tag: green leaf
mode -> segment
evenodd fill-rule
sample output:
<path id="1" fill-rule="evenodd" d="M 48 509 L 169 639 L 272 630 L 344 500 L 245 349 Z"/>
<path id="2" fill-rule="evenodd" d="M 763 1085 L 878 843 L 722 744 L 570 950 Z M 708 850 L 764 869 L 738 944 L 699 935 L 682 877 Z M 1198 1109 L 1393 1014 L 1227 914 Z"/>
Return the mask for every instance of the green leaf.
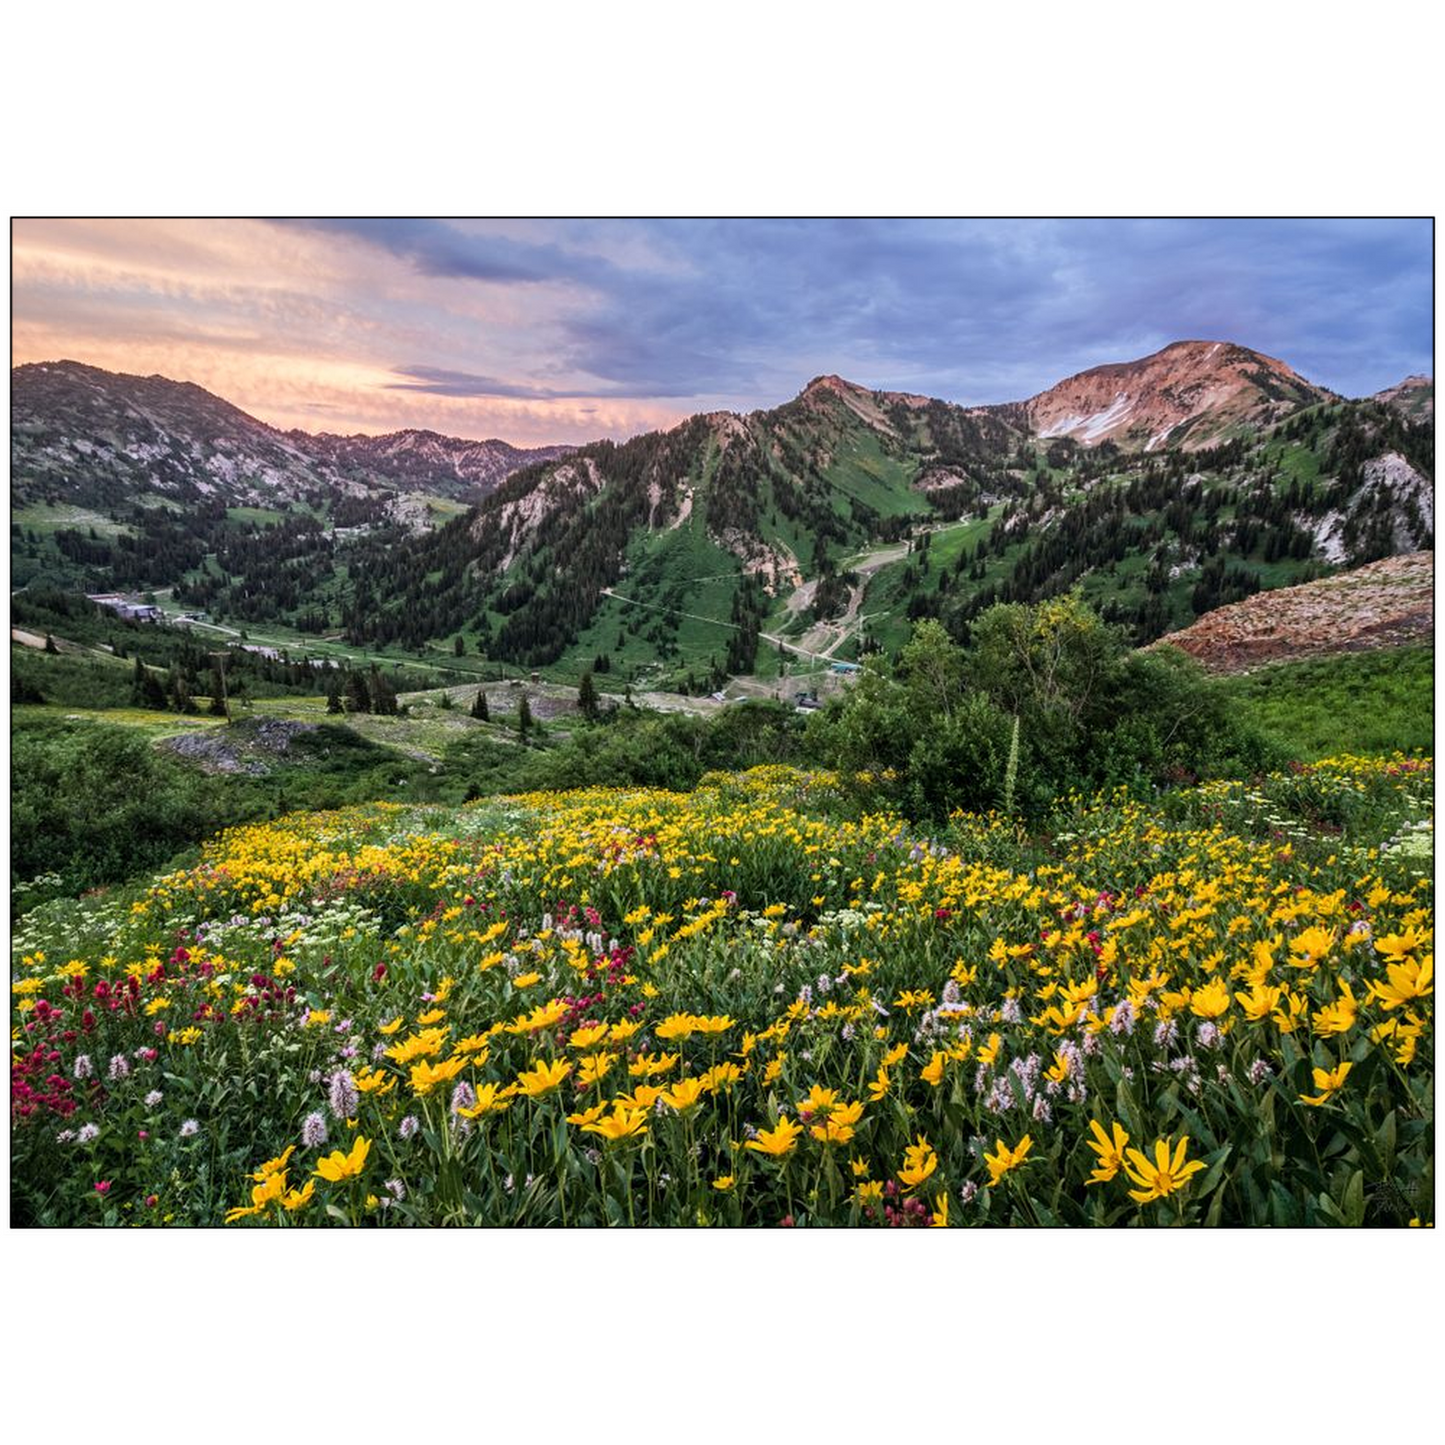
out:
<path id="1" fill-rule="evenodd" d="M 1298 1202 L 1279 1181 L 1275 1180 L 1271 1183 L 1269 1199 L 1270 1203 L 1270 1218 L 1272 1223 L 1287 1227 L 1297 1227 L 1302 1223 L 1301 1214 Z"/>
<path id="2" fill-rule="evenodd" d="M 1227 1143 L 1223 1148 L 1210 1155 L 1203 1156 L 1207 1167 L 1198 1191 L 1198 1197 L 1202 1197 L 1217 1187 L 1222 1178 L 1225 1165 L 1232 1153 L 1233 1146 Z"/>
<path id="3" fill-rule="evenodd" d="M 1363 1224 L 1365 1212 L 1362 1171 L 1356 1170 L 1351 1177 L 1344 1194 L 1343 1205 L 1343 1212 L 1346 1222 L 1354 1228 Z"/>
<path id="4" fill-rule="evenodd" d="M 1120 1077 L 1116 1091 L 1116 1109 L 1118 1116 L 1133 1139 L 1142 1140 L 1145 1133 L 1134 1093 L 1129 1081 Z"/>
<path id="5" fill-rule="evenodd" d="M 1204 1222 L 1207 1227 L 1214 1227 L 1220 1224 L 1226 1192 L 1223 1188 L 1216 1190 L 1211 1200 Z"/>
<path id="6" fill-rule="evenodd" d="M 1397 1139 L 1396 1111 L 1391 1110 L 1381 1127 L 1378 1137 L 1379 1148 L 1385 1174 L 1390 1176 L 1394 1171 Z"/>

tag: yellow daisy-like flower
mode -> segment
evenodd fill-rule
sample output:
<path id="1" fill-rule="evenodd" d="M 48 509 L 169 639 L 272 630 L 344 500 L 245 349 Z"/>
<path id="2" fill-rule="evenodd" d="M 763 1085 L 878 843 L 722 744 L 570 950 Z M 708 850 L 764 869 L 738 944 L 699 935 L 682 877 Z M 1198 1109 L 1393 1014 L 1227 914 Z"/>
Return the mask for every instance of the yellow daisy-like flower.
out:
<path id="1" fill-rule="evenodd" d="M 589 1122 L 582 1126 L 585 1132 L 595 1133 L 610 1142 L 616 1142 L 647 1133 L 647 1111 L 619 1103 L 615 1106 L 612 1114 Z"/>
<path id="2" fill-rule="evenodd" d="M 716 1035 L 727 1031 L 736 1026 L 735 1021 L 729 1016 L 694 1016 L 691 1021 L 694 1031 L 703 1035 Z"/>
<path id="3" fill-rule="evenodd" d="M 568 1047 L 574 1049 L 585 1050 L 600 1042 L 608 1036 L 609 1026 L 605 1024 L 598 1024 L 585 1026 L 573 1032 L 568 1041 Z"/>
<path id="4" fill-rule="evenodd" d="M 908 1190 L 915 1189 L 934 1173 L 938 1164 L 938 1156 L 926 1139 L 919 1135 L 914 1144 L 905 1149 L 904 1168 L 898 1172 L 898 1177 Z"/>
<path id="5" fill-rule="evenodd" d="M 1192 1014 L 1203 1019 L 1212 1020 L 1220 1017 L 1227 1012 L 1230 1006 L 1230 996 L 1228 988 L 1223 979 L 1216 978 L 1202 988 L 1194 991 L 1189 1001 L 1189 1007 Z"/>
<path id="6" fill-rule="evenodd" d="M 786 1156 L 794 1147 L 798 1138 L 803 1132 L 800 1126 L 784 1115 L 772 1130 L 760 1130 L 756 1138 L 747 1142 L 746 1148 L 774 1157 Z"/>
<path id="7" fill-rule="evenodd" d="M 464 1056 L 456 1056 L 434 1064 L 426 1059 L 414 1065 L 410 1070 L 409 1083 L 413 1093 L 419 1097 L 428 1096 L 437 1086 L 445 1084 L 457 1076 L 468 1064 L 469 1060 Z"/>
<path id="8" fill-rule="evenodd" d="M 662 1101 L 679 1113 L 687 1112 L 696 1106 L 706 1092 L 706 1084 L 702 1078 L 682 1078 L 673 1087 L 661 1095 Z"/>
<path id="9" fill-rule="evenodd" d="M 1111 1181 L 1124 1164 L 1124 1152 L 1129 1142 L 1129 1135 L 1117 1121 L 1112 1126 L 1112 1136 L 1105 1132 L 1098 1120 L 1092 1120 L 1090 1126 L 1094 1139 L 1085 1141 L 1098 1157 L 1096 1166 L 1087 1183 L 1091 1185 Z"/>
<path id="10" fill-rule="evenodd" d="M 603 1080 L 617 1062 L 618 1057 L 617 1053 L 597 1052 L 582 1057 L 579 1061 L 578 1081 L 582 1086 L 589 1086 Z"/>
<path id="11" fill-rule="evenodd" d="M 991 1186 L 996 1186 L 1005 1175 L 1024 1164 L 1032 1146 L 1031 1136 L 1025 1135 L 1018 1145 L 1011 1149 L 1000 1139 L 996 1141 L 996 1154 L 984 1154 L 984 1160 L 989 1172 Z"/>
<path id="12" fill-rule="evenodd" d="M 743 1078 L 743 1071 L 738 1065 L 725 1062 L 708 1069 L 701 1077 L 706 1088 L 713 1092 L 726 1091 Z"/>
<path id="13" fill-rule="evenodd" d="M 1392 1010 L 1415 999 L 1429 996 L 1433 991 L 1433 955 L 1420 962 L 1410 961 L 1388 964 L 1387 969 L 1388 982 L 1383 984 L 1372 981 L 1369 985 L 1370 994 L 1388 1010 Z"/>
<path id="14" fill-rule="evenodd" d="M 343 1182 L 359 1176 L 365 1166 L 371 1145 L 371 1141 L 359 1135 L 349 1153 L 338 1150 L 319 1160 L 315 1172 L 320 1177 L 332 1183 Z"/>
<path id="15" fill-rule="evenodd" d="M 1324 1038 L 1346 1033 L 1355 1025 L 1357 1012 L 1357 1004 L 1347 980 L 1339 983 L 1340 995 L 1333 1003 L 1323 1007 L 1314 1014 L 1312 1020 L 1315 1032 Z"/>
<path id="16" fill-rule="evenodd" d="M 540 1098 L 557 1089 L 573 1070 L 570 1062 L 558 1061 L 550 1064 L 544 1061 L 519 1075 L 516 1082 L 518 1090 L 528 1098 Z"/>
<path id="17" fill-rule="evenodd" d="M 798 1102 L 799 1111 L 806 1114 L 816 1114 L 829 1111 L 839 1103 L 836 1089 L 825 1088 L 815 1083 L 807 1096 Z"/>
<path id="18" fill-rule="evenodd" d="M 1197 1160 L 1186 1163 L 1185 1158 L 1189 1140 L 1186 1134 L 1180 1140 L 1171 1157 L 1170 1146 L 1164 1138 L 1156 1141 L 1153 1161 L 1136 1149 L 1129 1149 L 1124 1167 L 1127 1178 L 1138 1187 L 1130 1192 L 1130 1197 L 1140 1204 L 1163 1198 L 1182 1188 L 1192 1176 L 1204 1169 L 1204 1164 Z"/>
<path id="19" fill-rule="evenodd" d="M 1352 1063 L 1347 1061 L 1331 1072 L 1317 1067 L 1312 1070 L 1314 1086 L 1320 1092 L 1314 1096 L 1299 1095 L 1301 1101 L 1310 1106 L 1321 1106 L 1343 1087 L 1346 1079 L 1353 1067 Z"/>
<path id="20" fill-rule="evenodd" d="M 282 1207 L 289 1213 L 297 1212 L 305 1208 L 313 1199 L 315 1192 L 315 1178 L 309 1179 L 301 1190 L 291 1189 L 281 1198 Z"/>
<path id="21" fill-rule="evenodd" d="M 461 1116 L 468 1119 L 476 1119 L 495 1112 L 500 1113 L 510 1107 L 509 1088 L 503 1088 L 495 1083 L 488 1083 L 478 1087 L 476 1091 L 476 1102 L 472 1106 L 462 1108 L 458 1111 Z"/>

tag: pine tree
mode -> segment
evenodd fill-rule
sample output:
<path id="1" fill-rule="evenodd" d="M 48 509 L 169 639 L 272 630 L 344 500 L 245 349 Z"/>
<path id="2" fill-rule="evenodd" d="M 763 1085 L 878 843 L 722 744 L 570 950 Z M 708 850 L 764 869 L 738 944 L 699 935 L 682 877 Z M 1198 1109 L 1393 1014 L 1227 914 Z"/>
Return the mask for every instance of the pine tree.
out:
<path id="1" fill-rule="evenodd" d="M 371 701 L 365 677 L 358 672 L 349 671 L 345 679 L 346 711 L 353 713 L 369 713 L 371 709 Z"/>
<path id="2" fill-rule="evenodd" d="M 399 710 L 396 691 L 389 680 L 380 671 L 374 662 L 370 671 L 369 684 L 371 707 L 374 714 L 396 716 Z"/>
<path id="3" fill-rule="evenodd" d="M 591 669 L 583 673 L 580 680 L 577 699 L 579 711 L 590 722 L 595 722 L 599 715 L 599 700 Z"/>
<path id="4" fill-rule="evenodd" d="M 480 721 L 489 721 L 489 705 L 485 691 L 479 688 L 470 712 L 471 717 Z"/>
<path id="5" fill-rule="evenodd" d="M 465 638 L 459 633 L 454 640 L 454 656 L 461 657 L 465 654 Z"/>
<path id="6" fill-rule="evenodd" d="M 172 710 L 182 713 L 193 712 L 194 706 L 188 682 L 180 668 L 177 666 L 172 669 L 169 679 L 167 691 L 167 699 Z"/>
<path id="7" fill-rule="evenodd" d="M 519 736 L 524 742 L 533 724 L 532 711 L 527 697 L 524 693 L 520 699 L 517 717 L 517 730 Z"/>

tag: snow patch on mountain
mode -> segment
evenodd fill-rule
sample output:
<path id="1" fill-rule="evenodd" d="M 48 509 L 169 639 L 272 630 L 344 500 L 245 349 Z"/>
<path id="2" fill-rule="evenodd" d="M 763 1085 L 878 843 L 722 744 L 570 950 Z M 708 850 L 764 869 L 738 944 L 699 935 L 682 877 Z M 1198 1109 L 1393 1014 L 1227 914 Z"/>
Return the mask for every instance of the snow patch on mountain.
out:
<path id="1" fill-rule="evenodd" d="M 1063 435 L 1072 435 L 1083 441 L 1090 442 L 1101 438 L 1128 418 L 1132 407 L 1128 393 L 1120 393 L 1107 408 L 1086 416 L 1065 416 L 1058 419 L 1038 434 L 1045 439 Z"/>

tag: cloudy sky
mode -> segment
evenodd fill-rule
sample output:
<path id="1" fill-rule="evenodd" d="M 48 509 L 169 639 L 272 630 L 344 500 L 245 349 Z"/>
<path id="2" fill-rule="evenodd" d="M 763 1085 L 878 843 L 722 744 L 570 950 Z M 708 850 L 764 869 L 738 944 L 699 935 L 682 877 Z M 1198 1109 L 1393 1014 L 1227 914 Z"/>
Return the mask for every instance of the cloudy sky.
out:
<path id="1" fill-rule="evenodd" d="M 193 380 L 270 423 L 313 430 L 379 432 L 410 426 L 525 443 L 625 436 L 703 410 L 775 406 L 820 372 L 971 404 L 1022 399 L 1085 367 L 1142 356 L 1175 339 L 1229 339 L 1284 359 L 1309 379 L 1348 395 L 1365 395 L 1432 366 L 1432 229 L 1430 221 L 181 221 L 30 220 L 13 222 L 13 361 L 74 359 L 111 369 Z"/>

